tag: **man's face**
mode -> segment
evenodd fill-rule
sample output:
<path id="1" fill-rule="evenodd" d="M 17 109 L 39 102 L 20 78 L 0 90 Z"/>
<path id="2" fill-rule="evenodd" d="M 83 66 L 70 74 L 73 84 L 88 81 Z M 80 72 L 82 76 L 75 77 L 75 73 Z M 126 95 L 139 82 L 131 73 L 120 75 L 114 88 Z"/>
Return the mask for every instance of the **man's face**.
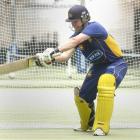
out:
<path id="1" fill-rule="evenodd" d="M 81 20 L 82 19 L 76 19 L 78 20 L 71 21 L 71 24 L 73 28 L 74 28 L 76 32 L 81 30 L 83 26 L 83 24 Z"/>

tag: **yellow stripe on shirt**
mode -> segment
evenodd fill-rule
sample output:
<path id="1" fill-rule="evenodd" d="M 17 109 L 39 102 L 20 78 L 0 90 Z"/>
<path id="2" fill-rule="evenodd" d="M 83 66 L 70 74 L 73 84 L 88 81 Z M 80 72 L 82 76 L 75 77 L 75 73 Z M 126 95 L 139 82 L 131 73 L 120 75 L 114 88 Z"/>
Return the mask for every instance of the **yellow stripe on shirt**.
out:
<path id="1" fill-rule="evenodd" d="M 118 57 L 121 57 L 123 54 L 119 46 L 119 45 L 111 35 L 108 35 L 107 39 L 105 41 L 106 44 L 112 52 L 114 54 Z"/>

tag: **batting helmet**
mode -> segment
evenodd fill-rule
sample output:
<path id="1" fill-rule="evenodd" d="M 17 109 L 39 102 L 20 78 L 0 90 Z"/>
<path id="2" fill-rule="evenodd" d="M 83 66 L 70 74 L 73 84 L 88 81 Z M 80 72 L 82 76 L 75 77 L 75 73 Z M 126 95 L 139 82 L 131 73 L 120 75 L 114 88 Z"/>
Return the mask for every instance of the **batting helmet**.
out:
<path id="1" fill-rule="evenodd" d="M 70 22 L 74 20 L 80 19 L 83 21 L 81 22 L 85 22 L 84 23 L 89 21 L 90 20 L 90 16 L 88 11 L 84 6 L 80 5 L 75 5 L 69 9 L 68 14 L 68 19 L 67 17 L 66 22 Z"/>

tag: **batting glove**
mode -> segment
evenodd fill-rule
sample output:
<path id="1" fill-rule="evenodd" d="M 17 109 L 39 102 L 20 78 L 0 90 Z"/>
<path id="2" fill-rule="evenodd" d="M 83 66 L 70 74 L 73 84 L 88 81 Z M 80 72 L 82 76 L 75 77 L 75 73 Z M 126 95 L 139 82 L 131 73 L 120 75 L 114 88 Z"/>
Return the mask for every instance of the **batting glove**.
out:
<path id="1" fill-rule="evenodd" d="M 45 67 L 55 61 L 55 59 L 52 55 L 56 54 L 56 53 L 60 52 L 57 48 L 53 49 L 55 48 L 48 48 L 42 53 L 38 53 L 36 54 L 37 58 L 36 63 L 37 66 Z"/>

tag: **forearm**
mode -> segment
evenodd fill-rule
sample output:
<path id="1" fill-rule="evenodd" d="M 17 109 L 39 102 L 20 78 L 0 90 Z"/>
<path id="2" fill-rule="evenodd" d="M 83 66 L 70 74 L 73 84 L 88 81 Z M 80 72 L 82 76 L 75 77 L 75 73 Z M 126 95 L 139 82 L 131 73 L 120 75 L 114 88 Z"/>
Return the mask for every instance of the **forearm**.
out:
<path id="1" fill-rule="evenodd" d="M 59 54 L 61 55 L 58 55 L 54 56 L 55 61 L 59 62 L 63 62 L 68 61 L 68 60 L 72 55 L 74 53 L 75 49 L 71 49 L 62 53 Z"/>
<path id="2" fill-rule="evenodd" d="M 90 37 L 82 33 L 80 33 L 80 34 L 76 36 L 71 38 L 64 44 L 59 46 L 58 49 L 59 51 L 63 52 L 68 50 L 71 49 L 75 48 L 80 44 L 86 40 L 90 38 Z"/>
<path id="3" fill-rule="evenodd" d="M 64 62 L 68 60 L 68 58 L 66 58 L 62 53 L 60 56 L 56 56 L 55 58 L 55 62 Z"/>
<path id="4" fill-rule="evenodd" d="M 76 47 L 83 42 L 89 38 L 90 37 L 84 34 L 80 33 L 80 34 L 74 37 L 70 38 L 67 42 L 62 45 L 58 46 L 58 48 L 54 49 L 55 50 L 50 53 L 51 56 L 58 53 L 62 53 L 61 56 L 55 58 L 57 62 L 58 61 L 62 61 L 60 62 L 67 60 L 68 60 L 71 55 L 73 51 L 73 49 L 74 51 Z"/>
<path id="5" fill-rule="evenodd" d="M 76 49 L 71 49 L 67 51 L 63 52 L 61 52 L 57 49 L 51 48 L 46 49 L 43 53 L 37 53 L 36 56 L 36 60 L 35 62 L 37 66 L 45 67 L 49 64 L 51 64 L 56 61 L 59 62 L 63 62 L 68 60 L 72 55 L 75 50 Z"/>
<path id="6" fill-rule="evenodd" d="M 63 52 L 71 49 L 76 47 L 79 43 L 77 42 L 78 41 L 74 39 L 76 38 L 72 38 L 67 41 L 67 42 L 63 44 L 58 47 L 59 51 Z"/>

